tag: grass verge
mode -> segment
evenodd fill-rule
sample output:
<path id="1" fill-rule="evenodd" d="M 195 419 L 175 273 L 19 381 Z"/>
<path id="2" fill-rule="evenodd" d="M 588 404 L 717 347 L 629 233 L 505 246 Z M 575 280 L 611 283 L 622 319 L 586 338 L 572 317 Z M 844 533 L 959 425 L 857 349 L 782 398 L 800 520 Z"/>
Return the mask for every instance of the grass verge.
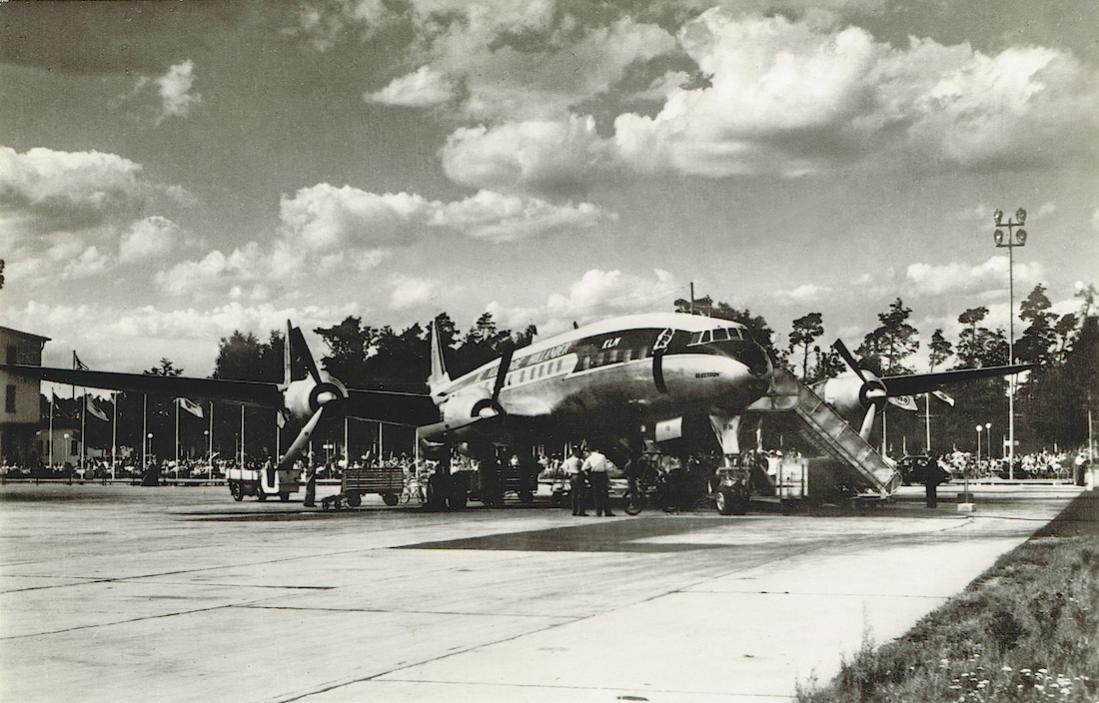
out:
<path id="1" fill-rule="evenodd" d="M 1099 701 L 1099 493 L 1083 493 L 1071 502 L 1060 515 L 1024 543 L 1001 558 L 961 593 L 919 621 L 905 636 L 877 648 L 868 639 L 827 686 L 798 687 L 798 703 L 873 702 L 1065 701 L 1070 703 Z"/>

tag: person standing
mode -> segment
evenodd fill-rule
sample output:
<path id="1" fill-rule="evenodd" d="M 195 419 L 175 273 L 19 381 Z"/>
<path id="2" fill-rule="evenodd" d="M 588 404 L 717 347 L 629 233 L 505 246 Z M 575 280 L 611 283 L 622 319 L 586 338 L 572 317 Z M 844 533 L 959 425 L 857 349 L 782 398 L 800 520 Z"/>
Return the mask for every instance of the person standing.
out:
<path id="1" fill-rule="evenodd" d="M 584 502 L 585 482 L 579 450 L 574 448 L 561 467 L 569 479 L 572 516 L 586 516 Z"/>
<path id="2" fill-rule="evenodd" d="M 582 467 L 583 471 L 587 474 L 590 482 L 594 505 L 597 516 L 614 516 L 610 509 L 608 491 L 609 486 L 608 473 L 610 466 L 610 462 L 604 454 L 596 448 L 590 451 Z"/>
<path id="3" fill-rule="evenodd" d="M 929 456 L 925 465 L 925 495 L 927 508 L 937 508 L 937 486 L 949 478 L 949 475 L 940 465 L 935 454 L 931 453 Z"/>
<path id="4" fill-rule="evenodd" d="M 315 507 L 316 481 L 316 469 L 311 462 L 307 461 L 305 469 L 305 479 L 306 489 L 303 503 L 304 507 Z"/>

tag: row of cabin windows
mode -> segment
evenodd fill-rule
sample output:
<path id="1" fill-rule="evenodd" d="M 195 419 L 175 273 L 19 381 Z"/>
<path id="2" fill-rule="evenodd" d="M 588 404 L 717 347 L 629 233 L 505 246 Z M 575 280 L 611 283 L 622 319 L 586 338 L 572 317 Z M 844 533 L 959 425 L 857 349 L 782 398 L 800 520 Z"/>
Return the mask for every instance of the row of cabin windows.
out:
<path id="1" fill-rule="evenodd" d="M 746 331 L 739 328 L 732 327 L 728 328 L 718 328 L 696 332 L 692 334 L 687 346 L 716 342 L 734 340 L 750 339 Z"/>
<path id="2" fill-rule="evenodd" d="M 509 373 L 506 380 L 506 385 L 510 386 L 514 383 L 522 383 L 528 380 L 535 380 L 561 371 L 563 367 L 564 361 L 563 357 L 557 359 L 541 363 L 531 368 Z"/>
<path id="3" fill-rule="evenodd" d="M 581 357 L 577 367 L 578 372 L 617 363 L 646 358 L 649 354 L 650 348 L 646 346 L 638 349 L 632 349 L 628 348 L 607 350 Z"/>

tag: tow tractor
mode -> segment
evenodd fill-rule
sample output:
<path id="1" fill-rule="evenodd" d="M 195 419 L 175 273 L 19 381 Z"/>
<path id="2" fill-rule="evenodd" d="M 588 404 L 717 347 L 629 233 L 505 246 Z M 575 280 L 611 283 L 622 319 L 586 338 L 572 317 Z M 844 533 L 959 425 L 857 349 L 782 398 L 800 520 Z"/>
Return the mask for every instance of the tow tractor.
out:
<path id="1" fill-rule="evenodd" d="M 300 486 L 301 470 L 296 468 L 278 469 L 273 467 L 256 469 L 239 467 L 230 467 L 227 471 L 226 478 L 230 493 L 235 501 L 241 502 L 245 496 L 255 496 L 258 501 L 265 501 L 268 497 L 277 495 L 281 501 L 286 502 L 291 494 L 299 491 Z"/>

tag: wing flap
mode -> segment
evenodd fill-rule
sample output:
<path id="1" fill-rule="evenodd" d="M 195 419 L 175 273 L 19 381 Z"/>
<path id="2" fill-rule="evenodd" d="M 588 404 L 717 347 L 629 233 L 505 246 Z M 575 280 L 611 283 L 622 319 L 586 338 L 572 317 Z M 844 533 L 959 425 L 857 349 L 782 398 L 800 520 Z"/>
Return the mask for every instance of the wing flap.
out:
<path id="1" fill-rule="evenodd" d="M 340 403 L 338 411 L 352 417 L 400 425 L 413 426 L 426 425 L 437 422 L 440 418 L 437 406 L 429 395 L 423 394 L 376 390 L 348 389 L 348 397 Z"/>

